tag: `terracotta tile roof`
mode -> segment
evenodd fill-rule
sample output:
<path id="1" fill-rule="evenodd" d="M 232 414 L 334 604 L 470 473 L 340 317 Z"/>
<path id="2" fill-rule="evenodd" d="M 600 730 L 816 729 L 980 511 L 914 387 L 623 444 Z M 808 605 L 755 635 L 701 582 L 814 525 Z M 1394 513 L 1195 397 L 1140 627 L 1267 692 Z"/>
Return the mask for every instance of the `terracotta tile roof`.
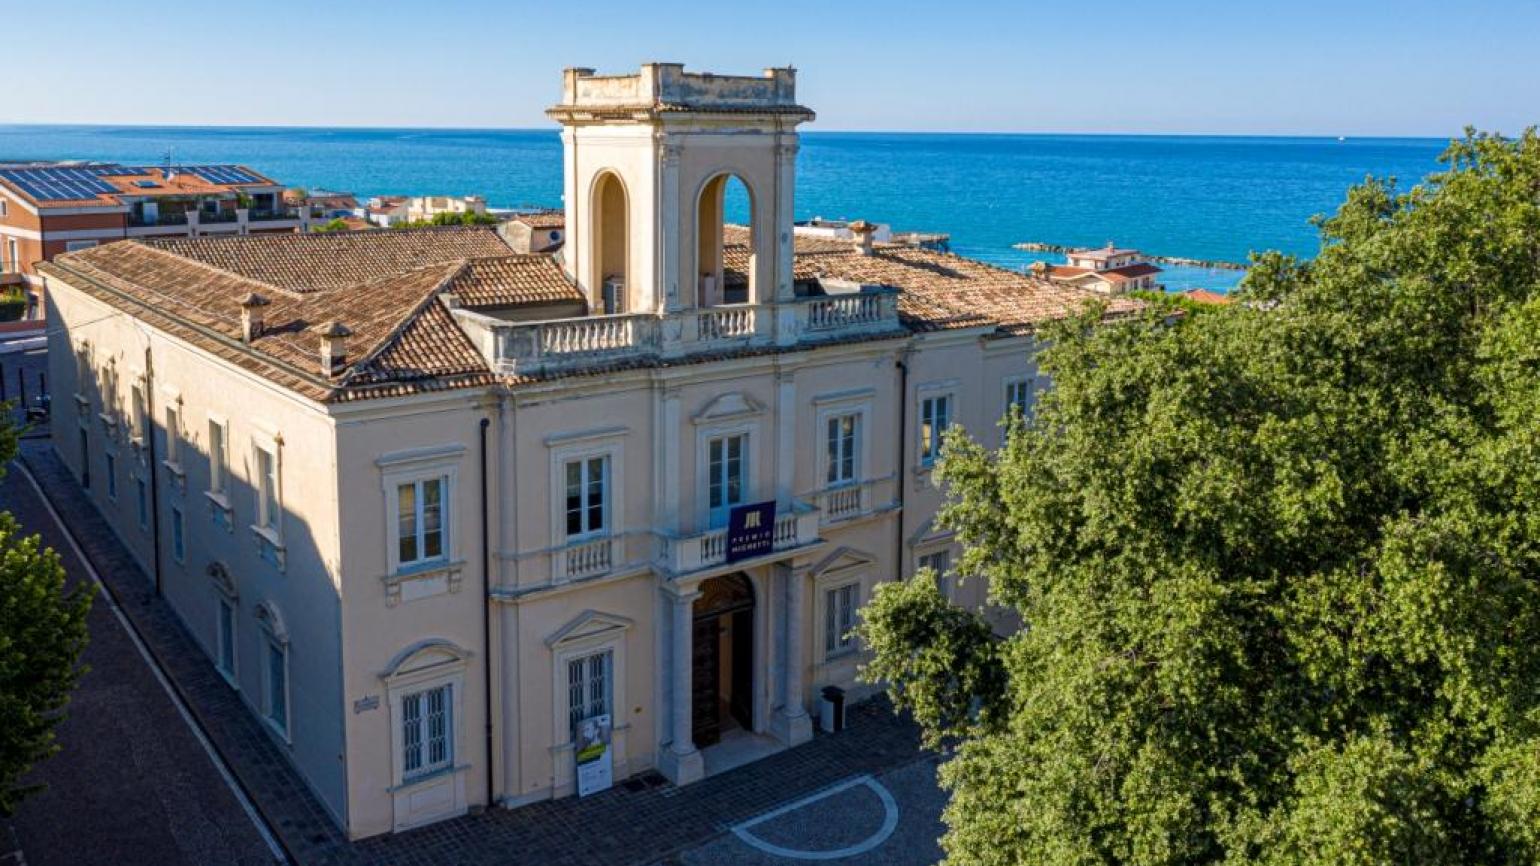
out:
<path id="1" fill-rule="evenodd" d="M 320 367 L 320 338 L 312 328 L 338 318 L 352 331 L 345 348 L 362 372 L 387 349 L 403 341 L 410 323 L 464 265 L 458 261 L 422 267 L 336 291 L 298 295 L 272 291 L 268 286 L 139 241 L 125 241 L 100 246 L 61 257 L 43 267 L 43 272 L 152 324 L 312 398 L 326 401 L 349 383 L 350 367 L 333 374 Z M 264 328 L 250 344 L 243 343 L 239 300 L 254 291 L 271 302 L 263 308 Z"/>
<path id="2" fill-rule="evenodd" d="M 512 251 L 491 226 L 457 227 L 423 229 L 309 234 L 278 234 L 231 237 L 180 238 L 152 241 L 154 245 L 180 256 L 287 291 L 298 293 L 343 288 L 427 265 L 483 257 L 511 255 Z"/>
<path id="3" fill-rule="evenodd" d="M 347 401 L 503 383 L 513 385 L 551 377 L 497 377 L 448 311 L 442 295 L 452 293 L 467 307 L 584 302 L 551 255 L 512 254 L 491 227 L 450 228 L 116 242 L 62 255 L 40 267 L 41 272 L 294 391 L 319 401 Z M 1030 332 L 1038 323 L 1070 315 L 1095 296 L 1084 291 L 957 256 L 903 245 L 884 245 L 863 256 L 847 241 L 798 237 L 794 267 L 799 281 L 827 277 L 899 288 L 900 320 L 914 333 L 972 326 L 1001 334 Z M 785 350 L 774 346 L 737 349 L 679 359 L 644 358 L 566 372 L 561 376 L 589 376 L 624 369 L 692 364 Z M 318 326 L 336 320 L 352 332 L 346 340 L 347 365 L 335 371 L 322 369 Z M 248 344 L 241 340 L 241 299 L 253 293 L 265 297 L 263 331 Z M 732 228 L 725 254 L 729 268 L 747 266 L 747 230 Z M 1110 315 L 1137 309 L 1136 300 L 1108 300 Z M 889 333 L 853 337 L 858 341 L 896 339 Z"/>
<path id="4" fill-rule="evenodd" d="M 1105 259 L 1114 257 L 1139 254 L 1139 250 L 1128 248 L 1116 248 L 1110 241 L 1105 247 L 1100 248 L 1084 249 L 1071 251 L 1067 255 L 1079 258 L 1089 258 L 1095 260 Z"/>
<path id="5" fill-rule="evenodd" d="M 512 220 L 529 226 L 535 229 L 564 229 L 565 215 L 563 210 L 548 210 L 529 213 L 523 213 L 513 216 Z"/>
<path id="6" fill-rule="evenodd" d="M 567 278 L 559 264 L 551 256 L 542 254 L 523 254 L 470 260 L 462 271 L 450 280 L 448 290 L 457 295 L 464 306 L 503 306 L 568 302 L 585 303 L 585 297 Z"/>
<path id="7" fill-rule="evenodd" d="M 794 272 L 796 281 L 811 281 L 821 276 L 869 284 L 877 284 L 900 288 L 899 313 L 905 325 L 918 332 L 994 325 L 999 332 L 1009 334 L 1030 332 L 1036 324 L 1068 317 L 1093 301 L 1106 300 L 1108 315 L 1128 314 L 1141 306 L 1137 301 L 1120 298 L 1107 299 L 1073 287 L 955 255 L 907 245 L 876 245 L 871 255 L 859 254 L 853 242 L 821 238 L 795 237 Z M 724 267 L 746 273 L 748 257 L 748 230 L 731 225 L 725 230 Z"/>
<path id="8" fill-rule="evenodd" d="M 1180 295 L 1200 303 L 1219 305 L 1227 305 L 1231 303 L 1231 299 L 1228 295 L 1201 288 L 1185 290 Z"/>

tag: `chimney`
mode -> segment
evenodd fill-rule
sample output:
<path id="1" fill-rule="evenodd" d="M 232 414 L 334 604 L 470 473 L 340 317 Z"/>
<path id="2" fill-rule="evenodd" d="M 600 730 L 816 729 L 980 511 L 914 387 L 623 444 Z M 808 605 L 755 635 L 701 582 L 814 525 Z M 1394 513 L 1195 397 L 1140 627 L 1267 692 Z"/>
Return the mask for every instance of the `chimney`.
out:
<path id="1" fill-rule="evenodd" d="M 868 256 L 873 254 L 873 240 L 876 230 L 876 226 L 864 220 L 856 220 L 851 222 L 847 226 L 854 236 L 855 250 L 859 255 Z"/>
<path id="2" fill-rule="evenodd" d="M 262 333 L 264 324 L 262 308 L 270 304 L 269 300 L 254 292 L 250 292 L 240 301 L 242 332 L 242 340 L 249 344 Z"/>
<path id="3" fill-rule="evenodd" d="M 321 370 L 324 375 L 333 375 L 347 365 L 346 338 L 352 335 L 352 331 L 340 322 L 333 320 L 319 326 L 314 330 L 321 338 L 320 352 Z"/>

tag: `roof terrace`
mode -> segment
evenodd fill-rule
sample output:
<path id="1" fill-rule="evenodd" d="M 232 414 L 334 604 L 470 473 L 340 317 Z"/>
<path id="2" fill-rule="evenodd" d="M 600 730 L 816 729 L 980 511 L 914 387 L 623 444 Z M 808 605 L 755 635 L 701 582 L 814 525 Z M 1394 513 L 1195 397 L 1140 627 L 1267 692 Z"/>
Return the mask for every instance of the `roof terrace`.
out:
<path id="1" fill-rule="evenodd" d="M 569 68 L 565 70 L 562 101 L 547 112 L 554 117 L 587 111 L 743 112 L 813 114 L 810 110 L 797 104 L 795 97 L 796 70 L 789 68 L 766 68 L 761 76 L 739 76 L 686 72 L 682 63 L 652 63 L 642 65 L 638 74 L 600 75 L 592 68 Z"/>

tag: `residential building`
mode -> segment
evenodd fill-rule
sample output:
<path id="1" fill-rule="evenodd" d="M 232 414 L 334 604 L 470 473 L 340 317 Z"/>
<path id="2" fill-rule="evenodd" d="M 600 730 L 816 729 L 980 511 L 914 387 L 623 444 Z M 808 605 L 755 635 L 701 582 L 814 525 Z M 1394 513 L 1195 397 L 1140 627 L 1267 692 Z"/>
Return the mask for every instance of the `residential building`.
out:
<path id="1" fill-rule="evenodd" d="M 408 220 L 408 196 L 376 196 L 369 199 L 365 207 L 355 214 L 363 217 L 376 226 L 385 227 L 392 227 Z"/>
<path id="2" fill-rule="evenodd" d="M 320 189 L 290 189 L 285 192 L 285 203 L 293 207 L 308 207 L 312 220 L 327 221 L 333 219 L 351 217 L 359 207 L 357 199 L 353 193 Z"/>
<path id="3" fill-rule="evenodd" d="M 1138 249 L 1117 248 L 1110 240 L 1104 248 L 1072 251 L 1066 254 L 1067 265 L 1060 265 L 1038 262 L 1033 265 L 1034 273 L 1053 280 L 1104 294 L 1114 294 L 1134 290 L 1151 290 L 1158 287 L 1156 279 L 1161 269 L 1145 260 Z"/>
<path id="4" fill-rule="evenodd" d="M 304 228 L 308 216 L 282 205 L 283 185 L 242 165 L 129 166 L 93 163 L 38 163 L 0 167 L 0 285 L 23 283 L 35 290 L 42 285 L 35 266 L 58 254 L 124 238 L 291 232 Z"/>
<path id="5" fill-rule="evenodd" d="M 549 252 L 558 249 L 565 240 L 565 216 L 562 210 L 546 210 L 513 214 L 501 223 L 501 231 L 508 242 L 517 252 Z"/>
<path id="6" fill-rule="evenodd" d="M 222 673 L 352 837 L 415 827 L 491 803 L 512 807 L 576 792 L 578 740 L 606 730 L 615 779 L 655 768 L 680 785 L 808 739 L 822 686 L 864 691 L 855 678 L 864 650 L 849 632 L 879 582 L 957 560 L 953 539 L 932 523 L 941 495 L 930 480 L 944 430 L 958 424 L 993 445 L 1008 411 L 1031 411 L 1039 387 L 1034 333 L 1040 324 L 1077 313 L 1093 296 L 1082 290 L 919 247 L 876 243 L 864 222 L 846 239 L 798 237 L 792 230 L 798 127 L 815 115 L 796 101 L 794 70 L 770 68 L 761 76 L 699 76 L 673 64 L 650 64 L 627 76 L 569 68 L 551 117 L 562 125 L 566 211 L 561 253 L 516 252 L 498 226 L 260 237 L 136 239 L 67 254 L 41 267 L 49 286 L 54 446 Z M 745 226 L 723 224 L 723 190 L 730 176 L 744 183 L 754 207 Z M 982 607 L 986 588 L 947 576 L 955 603 Z M 1115 297 L 1109 316 L 1136 306 Z"/>
<path id="7" fill-rule="evenodd" d="M 429 220 L 441 214 L 461 215 L 466 214 L 486 215 L 487 211 L 484 197 L 474 195 L 461 197 L 445 196 L 418 196 L 410 198 L 407 203 L 407 220 L 412 222 Z"/>

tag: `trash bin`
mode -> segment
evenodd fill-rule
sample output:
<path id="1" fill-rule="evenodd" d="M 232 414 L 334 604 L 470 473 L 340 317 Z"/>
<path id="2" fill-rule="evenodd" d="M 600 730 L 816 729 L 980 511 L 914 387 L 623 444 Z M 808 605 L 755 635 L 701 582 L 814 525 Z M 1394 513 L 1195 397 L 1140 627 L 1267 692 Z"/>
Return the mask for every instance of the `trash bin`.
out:
<path id="1" fill-rule="evenodd" d="M 845 693 L 843 689 L 833 685 L 822 688 L 822 700 L 820 710 L 820 727 L 827 732 L 836 732 L 842 730 L 845 725 Z"/>

